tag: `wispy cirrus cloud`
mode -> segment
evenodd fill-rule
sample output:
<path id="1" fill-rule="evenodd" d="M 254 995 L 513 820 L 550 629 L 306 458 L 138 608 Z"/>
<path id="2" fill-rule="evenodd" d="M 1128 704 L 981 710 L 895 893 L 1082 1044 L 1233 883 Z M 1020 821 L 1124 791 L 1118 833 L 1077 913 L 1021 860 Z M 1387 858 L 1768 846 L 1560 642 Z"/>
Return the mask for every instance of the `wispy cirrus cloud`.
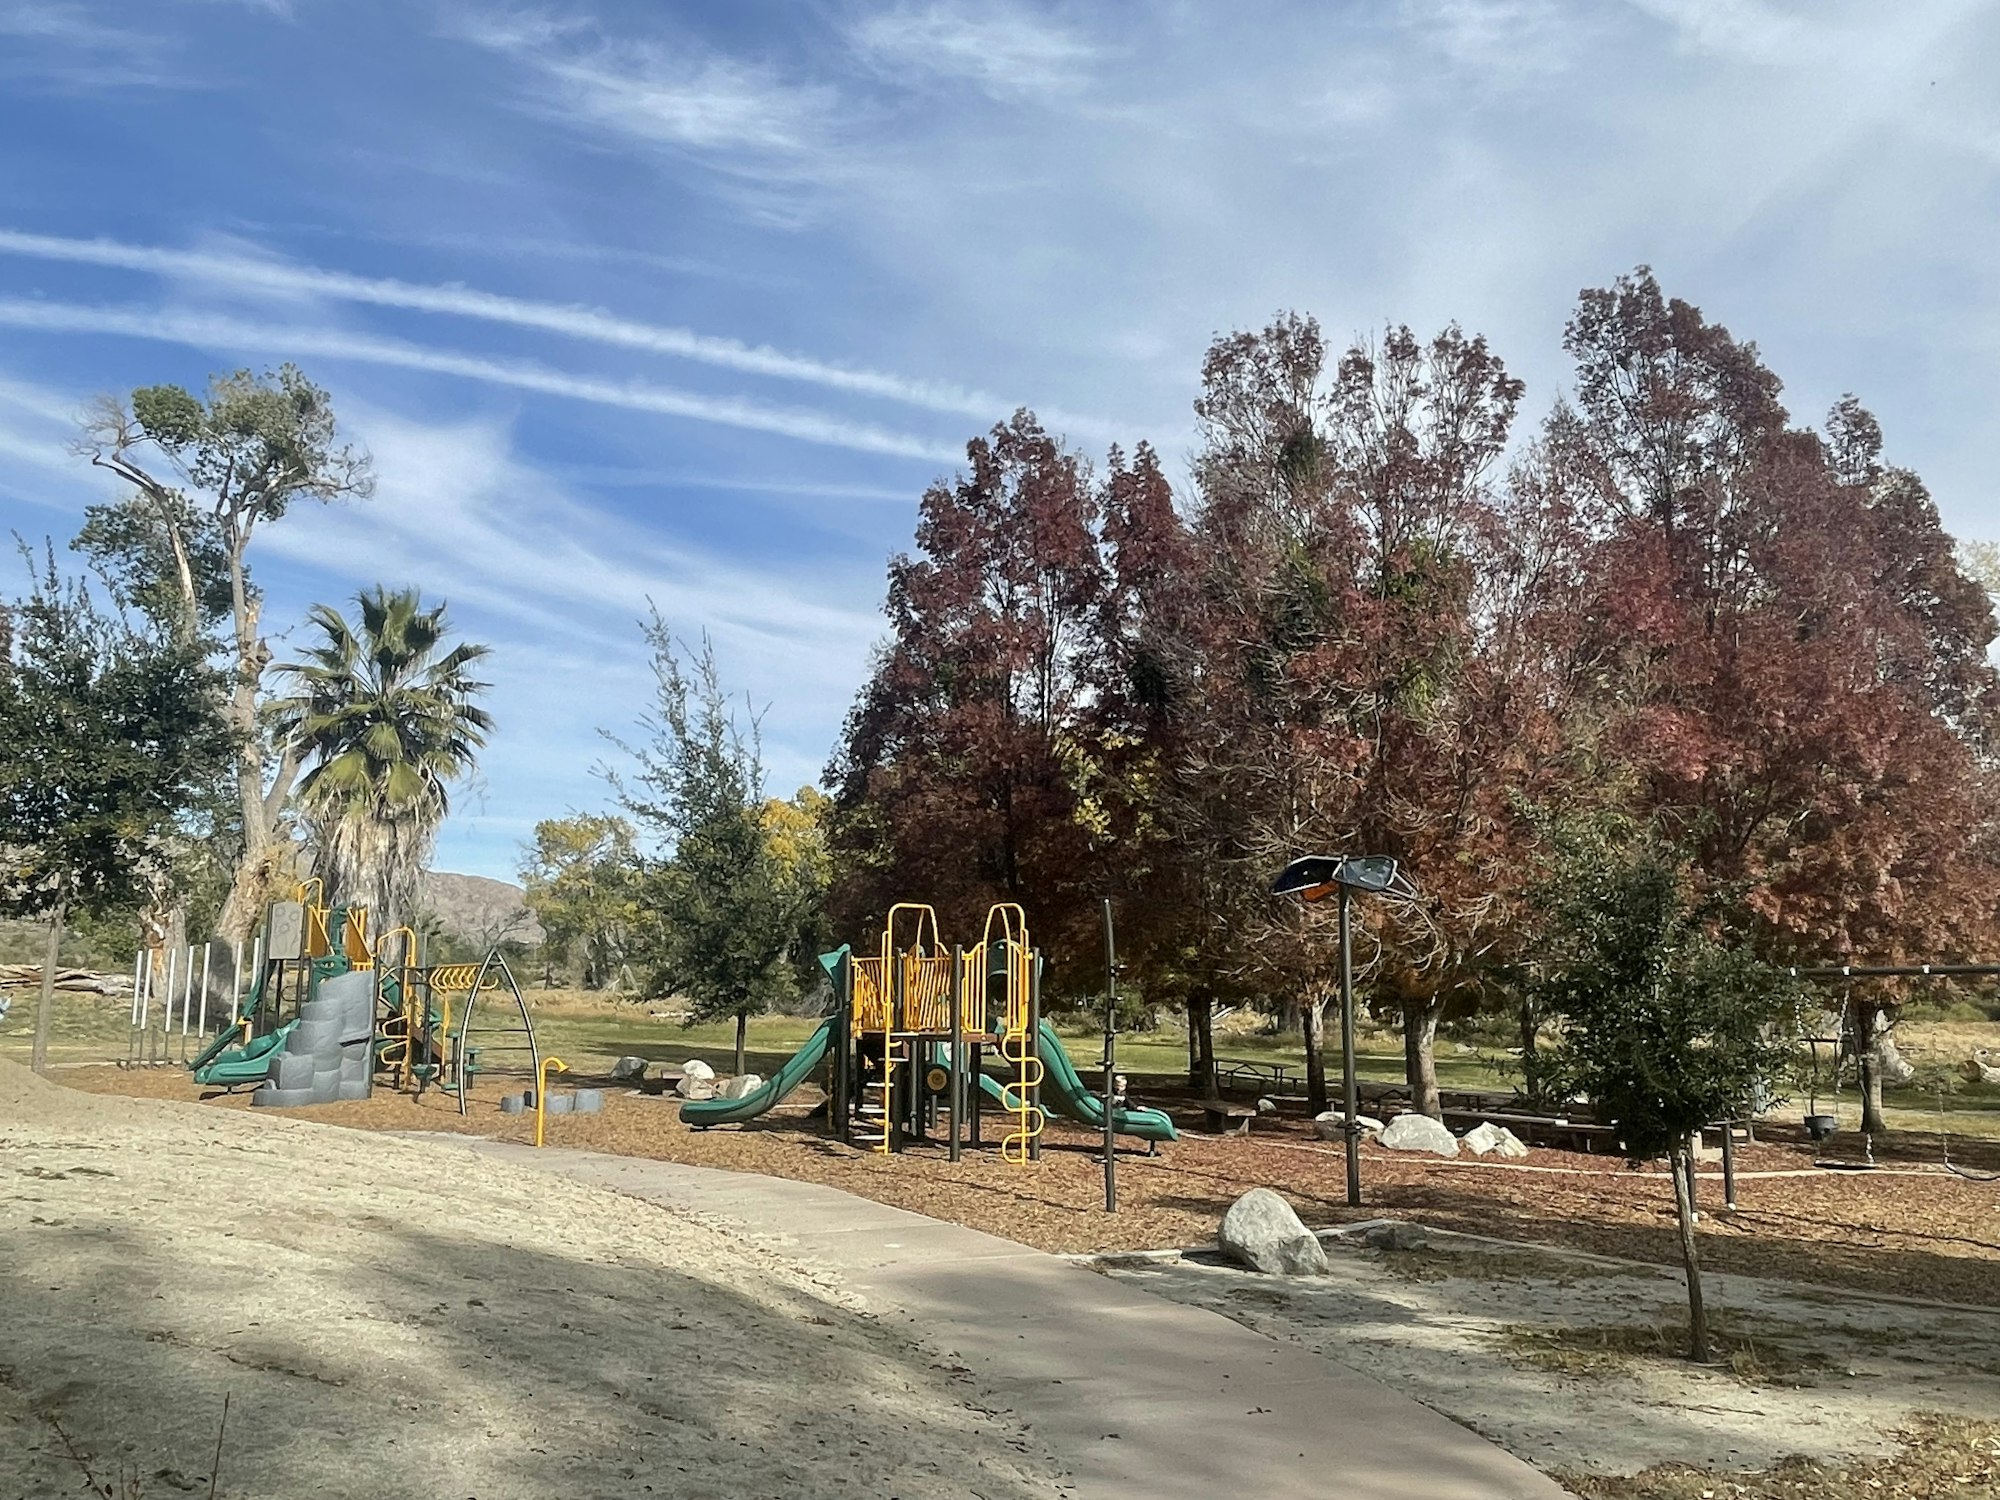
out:
<path id="1" fill-rule="evenodd" d="M 594 404 L 750 430 L 853 451 L 948 463 L 958 456 L 956 448 L 908 434 L 807 409 L 778 407 L 736 398 L 711 396 L 640 381 L 620 381 L 565 373 L 539 364 L 443 350 L 345 330 L 265 324 L 225 315 L 175 309 L 73 304 L 26 299 L 0 299 L 0 326 L 59 334 L 100 334 L 295 357 L 308 356 L 346 360 L 455 377 Z"/>
<path id="2" fill-rule="evenodd" d="M 848 40 L 857 54 L 886 80 L 910 85 L 936 81 L 969 82 L 994 98 L 1008 100 L 1071 94 L 1089 84 L 1103 49 L 1075 28 L 1049 12 L 998 0 L 926 0 L 859 15 L 848 30 Z"/>
<path id="3" fill-rule="evenodd" d="M 529 11 L 502 16 L 460 14 L 448 27 L 448 34 L 510 60 L 523 71 L 526 107 L 565 124 L 583 126 L 626 143 L 643 143 L 723 173 L 756 182 L 799 181 L 820 176 L 831 168 L 838 115 L 836 91 L 826 83 L 795 83 L 767 65 L 710 50 L 689 38 L 668 42 L 608 35 L 591 21 Z"/>
<path id="4" fill-rule="evenodd" d="M 850 367 L 771 347 L 623 317 L 599 309 L 516 298 L 455 285 L 426 285 L 357 275 L 248 254 L 138 245 L 103 239 L 76 239 L 0 229 L 0 253 L 56 262 L 100 266 L 195 280 L 237 290 L 256 290 L 463 317 L 686 360 L 753 375 L 799 382 L 850 395 L 881 399 L 953 415 L 991 421 L 1011 408 L 1001 398 L 947 383 L 922 381 L 884 371 Z M 1112 433 L 1113 424 L 1099 419 L 1052 414 L 1050 421 L 1093 436 Z"/>
<path id="5" fill-rule="evenodd" d="M 175 62 L 175 46 L 160 33 L 108 22 L 71 0 L 0 0 L 0 77 L 33 91 L 56 93 L 93 93 L 128 87 L 171 88 L 187 86 L 190 78 Z"/>

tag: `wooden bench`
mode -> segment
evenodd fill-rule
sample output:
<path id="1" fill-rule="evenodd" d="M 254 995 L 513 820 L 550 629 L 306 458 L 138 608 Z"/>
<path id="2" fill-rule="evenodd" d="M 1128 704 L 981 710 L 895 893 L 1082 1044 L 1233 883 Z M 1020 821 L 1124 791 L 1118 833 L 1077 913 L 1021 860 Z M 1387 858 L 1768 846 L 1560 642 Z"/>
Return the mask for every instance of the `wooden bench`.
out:
<path id="1" fill-rule="evenodd" d="M 1221 1100 L 1203 1100 L 1202 1105 L 1205 1128 L 1210 1134 L 1247 1134 L 1250 1122 L 1258 1114 L 1254 1107 L 1229 1103 Z"/>

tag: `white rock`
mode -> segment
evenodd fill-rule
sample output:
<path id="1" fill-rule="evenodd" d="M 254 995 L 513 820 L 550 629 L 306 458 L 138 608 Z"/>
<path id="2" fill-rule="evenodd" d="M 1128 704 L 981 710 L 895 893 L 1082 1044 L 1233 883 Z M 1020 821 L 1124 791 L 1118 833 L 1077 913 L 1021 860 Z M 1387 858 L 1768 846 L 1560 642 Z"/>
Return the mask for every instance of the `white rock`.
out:
<path id="1" fill-rule="evenodd" d="M 1259 1116 L 1275 1115 L 1278 1111 L 1278 1106 L 1275 1100 L 1268 1097 L 1261 1097 L 1256 1100 L 1255 1107 Z"/>
<path id="2" fill-rule="evenodd" d="M 1521 1158 L 1529 1154 L 1526 1146 L 1505 1127 L 1485 1122 L 1465 1134 L 1460 1140 L 1460 1145 L 1480 1156 L 1492 1154 L 1507 1158 Z"/>
<path id="3" fill-rule="evenodd" d="M 710 1065 L 699 1059 L 690 1059 L 684 1063 L 681 1070 L 685 1078 L 707 1081 L 715 1078 L 715 1072 Z"/>
<path id="4" fill-rule="evenodd" d="M 1993 1066 L 1988 1061 L 1990 1054 L 1986 1048 L 1977 1049 L 1961 1070 L 1964 1076 L 1970 1081 L 1992 1085 L 2000 1085 L 2000 1067 Z"/>
<path id="5" fill-rule="evenodd" d="M 610 1076 L 615 1081 L 636 1081 L 643 1078 L 647 1070 L 648 1064 L 646 1059 L 635 1056 L 623 1056 L 614 1063 Z"/>
<path id="6" fill-rule="evenodd" d="M 1314 1125 L 1316 1134 L 1321 1140 L 1337 1142 L 1344 1139 L 1344 1114 L 1339 1111 L 1328 1111 L 1315 1117 Z M 1379 1119 L 1357 1113 L 1356 1124 L 1363 1138 L 1379 1135 L 1385 1127 Z"/>
<path id="7" fill-rule="evenodd" d="M 712 1079 L 702 1079 L 689 1075 L 683 1077 L 675 1086 L 676 1092 L 680 1097 L 690 1100 L 706 1100 L 714 1098 L 717 1092 L 717 1086 Z"/>
<path id="8" fill-rule="evenodd" d="M 731 1078 L 720 1085 L 717 1091 L 719 1097 L 729 1100 L 740 1100 L 762 1086 L 764 1081 L 759 1074 L 750 1073 Z"/>
<path id="9" fill-rule="evenodd" d="M 1389 1149 L 1426 1152 L 1448 1158 L 1459 1155 L 1459 1142 L 1441 1122 L 1421 1113 L 1405 1112 L 1391 1120 L 1378 1138 L 1378 1143 Z"/>
<path id="10" fill-rule="evenodd" d="M 1297 1275 L 1325 1273 L 1328 1268 L 1324 1250 L 1283 1197 L 1269 1188 L 1254 1188 L 1237 1199 L 1224 1216 L 1218 1238 L 1222 1249 L 1234 1258 L 1264 1273 Z"/>

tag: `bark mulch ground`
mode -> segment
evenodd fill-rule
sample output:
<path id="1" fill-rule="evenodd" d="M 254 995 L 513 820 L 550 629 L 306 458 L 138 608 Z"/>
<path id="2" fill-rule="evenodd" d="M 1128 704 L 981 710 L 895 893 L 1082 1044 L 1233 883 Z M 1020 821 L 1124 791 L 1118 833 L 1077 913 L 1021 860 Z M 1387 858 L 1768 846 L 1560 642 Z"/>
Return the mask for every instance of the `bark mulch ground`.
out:
<path id="1" fill-rule="evenodd" d="M 1677 1266 L 1671 1191 L 1663 1171 L 1629 1169 L 1615 1158 L 1536 1148 L 1520 1163 L 1452 1162 L 1364 1147 L 1364 1209 L 1345 1207 L 1342 1151 L 1313 1137 L 1310 1120 L 1292 1114 L 1258 1119 L 1250 1136 L 1211 1137 L 1189 1132 L 1155 1156 L 1120 1153 L 1118 1215 L 1103 1213 L 1098 1137 L 1059 1123 L 1051 1124 L 1039 1164 L 1011 1165 L 989 1146 L 953 1166 L 939 1147 L 914 1148 L 890 1158 L 833 1143 L 807 1115 L 812 1089 L 750 1124 L 697 1132 L 680 1124 L 676 1099 L 612 1088 L 603 1115 L 550 1117 L 547 1136 L 555 1144 L 817 1182 L 1057 1253 L 1182 1247 L 1212 1243 L 1222 1212 L 1251 1185 L 1277 1188 L 1313 1226 L 1389 1216 L 1444 1228 Z M 1724 1272 L 2000 1307 L 2000 1184 L 1979 1184 L 1921 1165 L 1922 1141 L 1901 1143 L 1911 1162 L 1872 1173 L 1815 1172 L 1803 1143 L 1768 1142 L 1738 1151 L 1739 1209 L 1723 1211 L 1720 1178 L 1703 1176 L 1700 1241 L 1706 1266 Z M 500 1115 L 493 1082 L 464 1117 L 449 1097 L 378 1092 L 374 1099 L 286 1112 L 293 1117 L 365 1129 L 466 1131 L 505 1139 L 532 1140 L 532 1117 Z M 202 1096 L 183 1071 L 98 1068 L 63 1069 L 61 1081 L 85 1090 L 191 1100 Z M 248 1107 L 242 1094 L 209 1098 L 220 1107 Z M 1183 1101 L 1165 1099 L 1186 1127 Z"/>

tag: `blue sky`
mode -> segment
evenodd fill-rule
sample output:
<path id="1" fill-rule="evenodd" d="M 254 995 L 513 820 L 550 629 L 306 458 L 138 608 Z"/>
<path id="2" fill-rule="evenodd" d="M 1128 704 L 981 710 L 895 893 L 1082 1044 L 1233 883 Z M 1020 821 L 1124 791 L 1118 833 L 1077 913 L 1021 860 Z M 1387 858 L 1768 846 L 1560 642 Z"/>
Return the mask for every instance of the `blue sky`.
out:
<path id="1" fill-rule="evenodd" d="M 761 702 L 774 787 L 816 779 L 879 633 L 884 560 L 909 540 L 918 495 L 975 433 L 1026 403 L 1088 451 L 1143 439 L 1184 454 L 1201 352 L 1213 335 L 1298 307 L 1342 340 L 1392 321 L 1479 329 L 1528 382 L 1531 420 L 1561 391 L 1560 328 L 1577 291 L 1640 264 L 1764 350 L 1803 419 L 1852 389 L 1884 420 L 1892 459 L 1921 471 L 1958 535 L 2000 536 L 1989 458 L 2000 436 L 2000 7 L 1968 0 L 1557 0 L 1032 4 L 1026 0 L 494 6 L 413 0 L 0 0 L 0 524 L 64 540 L 105 481 L 65 453 L 74 412 L 91 394 L 294 359 L 326 386 L 380 475 L 373 502 L 291 516 L 252 552 L 274 632 L 378 579 L 446 598 L 467 634 L 493 643 L 494 743 L 440 842 L 439 867 L 508 876 L 536 818 L 602 806 L 600 727 L 626 727 L 648 689 L 635 621 L 649 595 L 681 632 L 712 632 L 731 681 Z"/>

